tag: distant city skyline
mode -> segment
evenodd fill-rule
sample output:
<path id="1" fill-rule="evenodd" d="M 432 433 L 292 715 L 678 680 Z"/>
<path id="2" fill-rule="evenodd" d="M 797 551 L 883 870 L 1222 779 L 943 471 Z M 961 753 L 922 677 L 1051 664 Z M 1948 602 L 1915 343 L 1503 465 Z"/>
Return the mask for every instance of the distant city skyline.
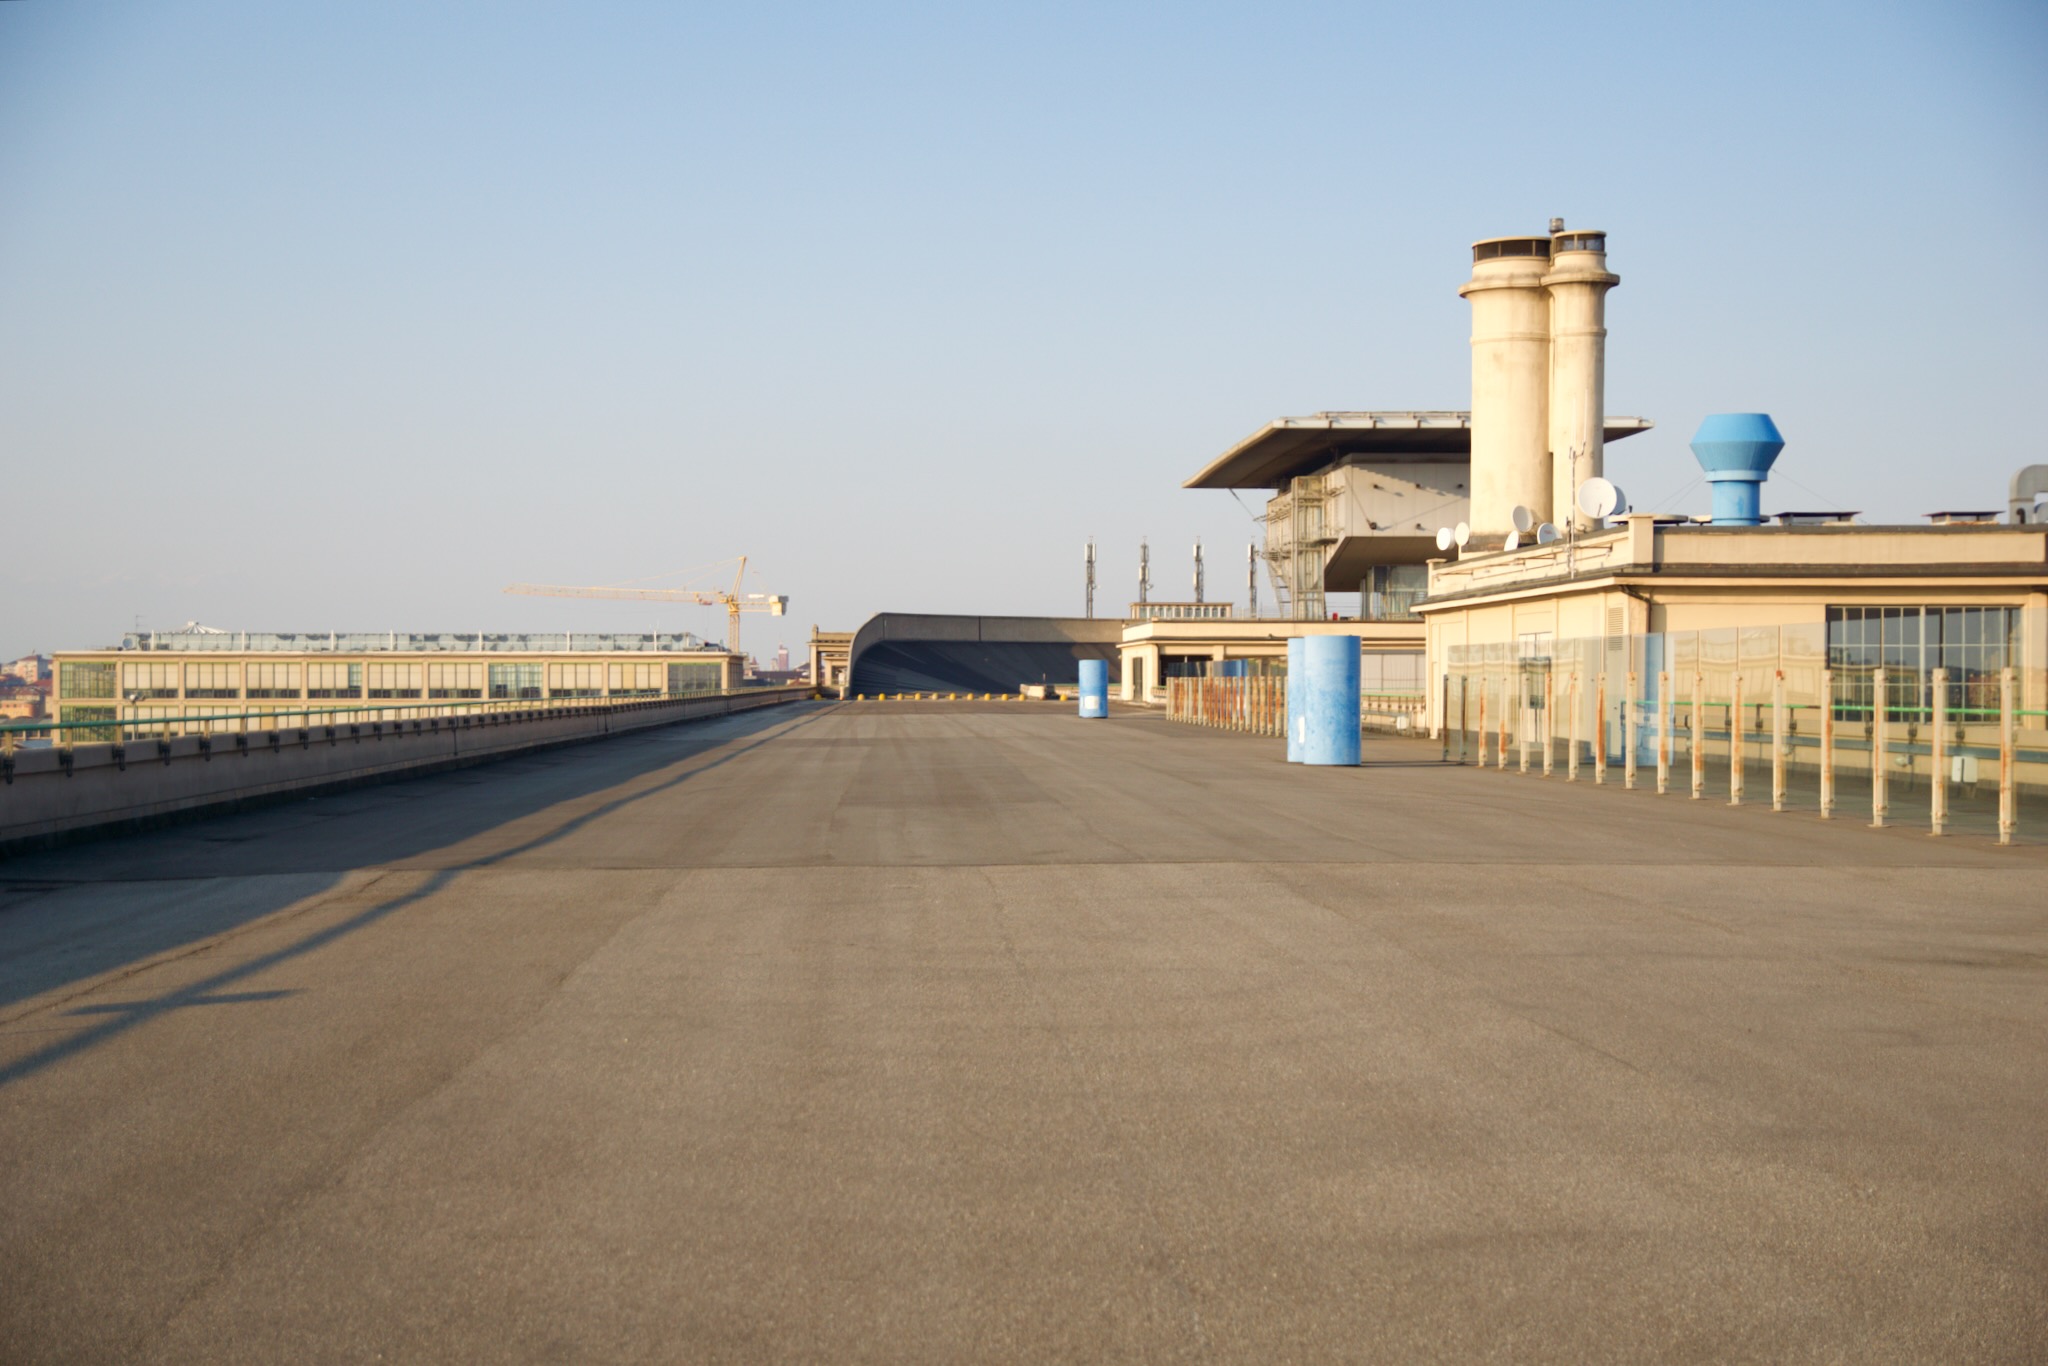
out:
<path id="1" fill-rule="evenodd" d="M 788 5 L 732 11 L 611 5 L 333 9 L 172 2 L 0 6 L 0 422 L 13 544 L 0 578 L 0 658 L 91 646 L 194 619 L 230 630 L 684 630 L 722 640 L 720 609 L 506 597 L 510 582 L 610 583 L 746 553 L 750 588 L 790 595 L 791 625 L 745 622 L 749 652 L 794 628 L 854 629 L 876 610 L 1082 615 L 1082 543 L 1098 541 L 1098 613 L 1134 600 L 1139 538 L 1150 538 L 1156 595 L 1181 596 L 1193 540 L 1209 548 L 1208 598 L 1243 602 L 1242 546 L 1260 534 L 1245 502 L 1178 484 L 1270 418 L 1333 409 L 1466 407 L 1469 241 L 1566 222 L 1610 233 L 1608 407 L 1659 425 L 1610 451 L 1610 472 L 1643 510 L 1706 510 L 1686 441 L 1708 412 L 1768 410 L 1788 439 L 1764 507 L 1855 507 L 1877 522 L 2002 503 L 2013 470 L 2045 458 L 2025 395 L 2048 365 L 2047 11 L 2038 5 L 1578 6 L 1568 27 L 1542 9 L 1033 7 L 1028 12 Z"/>

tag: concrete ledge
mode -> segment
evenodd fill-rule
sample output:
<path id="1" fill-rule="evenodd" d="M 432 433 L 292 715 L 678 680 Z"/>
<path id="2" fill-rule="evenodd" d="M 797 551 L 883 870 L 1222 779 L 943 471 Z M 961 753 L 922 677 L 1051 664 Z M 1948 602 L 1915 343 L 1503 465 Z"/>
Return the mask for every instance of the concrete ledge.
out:
<path id="1" fill-rule="evenodd" d="M 21 750 L 0 761 L 0 857 L 88 837 L 134 831 L 302 795 L 394 780 L 605 736 L 807 700 L 815 695 L 806 687 L 702 698 L 628 702 L 408 720 L 286 727 L 272 730 Z"/>

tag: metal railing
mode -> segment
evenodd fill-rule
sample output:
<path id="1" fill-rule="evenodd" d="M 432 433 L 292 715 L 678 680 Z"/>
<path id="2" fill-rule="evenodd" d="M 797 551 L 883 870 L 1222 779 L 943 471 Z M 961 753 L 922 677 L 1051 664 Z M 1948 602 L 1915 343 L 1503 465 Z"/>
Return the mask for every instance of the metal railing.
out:
<path id="1" fill-rule="evenodd" d="M 1166 681 L 1166 719 L 1254 735 L 1285 738 L 1287 681 L 1285 675 L 1267 674 L 1243 676 L 1169 677 Z M 1360 730 L 1380 729 L 1396 733 L 1420 733 L 1426 725 L 1427 699 L 1424 693 L 1403 691 L 1371 691 L 1361 693 Z"/>
<path id="2" fill-rule="evenodd" d="M 1165 681 L 1167 720 L 1255 735 L 1284 738 L 1286 723 L 1286 679 L 1277 675 L 1168 677 Z"/>
<path id="3" fill-rule="evenodd" d="M 2007 666 L 1996 673 L 1997 706 L 1950 706 L 1950 670 L 1932 669 L 1926 705 L 1887 702 L 1891 669 L 1820 669 L 1807 701 L 1794 700 L 1785 669 L 1723 672 L 1710 687 L 1707 671 L 1609 674 L 1519 667 L 1446 674 L 1442 681 L 1443 753 L 1445 760 L 1506 769 L 1512 752 L 1516 770 L 1575 780 L 1590 766 L 1594 784 L 1607 784 L 1610 770 L 1619 767 L 1624 788 L 1637 788 L 1652 771 L 1656 794 L 1668 793 L 1678 772 L 1694 801 L 1718 796 L 1737 806 L 1748 803 L 1751 766 L 1769 775 L 1772 810 L 1809 809 L 1830 820 L 1843 808 L 1844 788 L 1868 800 L 1871 826 L 1882 828 L 1894 819 L 1896 796 L 1924 791 L 1930 833 L 1947 834 L 1956 823 L 1955 796 L 1983 799 L 1995 776 L 1995 806 L 1984 802 L 1978 824 L 2006 845 L 2018 834 L 2021 788 L 2048 785 L 2048 710 L 2021 707 L 2021 672 Z M 1843 696 L 1840 684 L 1871 685 L 1869 700 Z"/>
<path id="4" fill-rule="evenodd" d="M 91 743 L 118 744 L 140 739 L 171 739 L 189 735 L 254 734 L 328 727 L 439 722 L 468 717 L 501 722 L 509 718 L 534 719 L 556 714 L 585 714 L 597 708 L 618 709 L 721 698 L 772 696 L 814 691 L 807 683 L 776 687 L 623 693 L 595 696 L 376 703 L 253 708 L 236 712 L 200 711 L 164 716 L 123 716 L 0 724 L 0 752 L 12 752 L 19 748 L 52 746 L 62 748 Z"/>

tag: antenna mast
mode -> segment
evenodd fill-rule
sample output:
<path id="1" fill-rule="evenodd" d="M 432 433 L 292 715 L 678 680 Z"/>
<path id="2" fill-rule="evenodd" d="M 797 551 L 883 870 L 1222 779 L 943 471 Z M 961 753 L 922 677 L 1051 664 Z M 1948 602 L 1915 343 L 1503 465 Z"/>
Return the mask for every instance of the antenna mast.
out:
<path id="1" fill-rule="evenodd" d="M 1247 551 L 1248 615 L 1255 620 L 1259 617 L 1258 604 L 1257 574 L 1258 562 L 1256 542 L 1248 542 Z"/>
<path id="2" fill-rule="evenodd" d="M 1193 583 L 1194 603 L 1200 604 L 1204 603 L 1204 592 L 1205 586 L 1202 542 L 1197 538 L 1193 548 Z"/>
<path id="3" fill-rule="evenodd" d="M 1148 603 L 1151 584 L 1149 576 L 1149 545 L 1146 539 L 1141 538 L 1138 585 L 1138 602 L 1141 607 Z"/>
<path id="4" fill-rule="evenodd" d="M 1085 590 L 1086 616 L 1089 620 L 1094 618 L 1096 575 L 1096 545 L 1092 538 L 1086 543 L 1085 558 Z"/>

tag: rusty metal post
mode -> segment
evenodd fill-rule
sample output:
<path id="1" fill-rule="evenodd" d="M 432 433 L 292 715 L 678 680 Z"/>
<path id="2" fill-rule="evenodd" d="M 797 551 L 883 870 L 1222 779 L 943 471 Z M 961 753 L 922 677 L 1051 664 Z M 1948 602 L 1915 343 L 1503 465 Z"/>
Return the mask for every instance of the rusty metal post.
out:
<path id="1" fill-rule="evenodd" d="M 1438 732 L 1442 745 L 1440 760 L 1446 763 L 1451 762 L 1451 688 L 1452 678 L 1448 672 L 1440 676 L 1442 680 L 1440 701 L 1437 714 L 1439 728 Z"/>
<path id="2" fill-rule="evenodd" d="M 1568 686 L 1568 731 L 1567 782 L 1577 782 L 1580 764 L 1578 744 L 1579 698 L 1578 676 L 1575 672 L 1570 678 Z"/>
<path id="3" fill-rule="evenodd" d="M 1468 742 L 1470 714 L 1469 676 L 1460 676 L 1459 681 L 1459 761 L 1462 765 L 1469 759 Z"/>
<path id="4" fill-rule="evenodd" d="M 1888 808 L 1888 771 L 1889 749 L 1888 716 L 1888 670 L 1881 666 L 1874 670 L 1874 692 L 1872 716 L 1872 737 L 1870 753 L 1872 792 L 1872 827 L 1881 828 L 1885 825 Z"/>
<path id="5" fill-rule="evenodd" d="M 1835 721 L 1834 690 L 1832 669 L 1822 670 L 1820 691 L 1822 697 L 1820 725 L 1819 784 L 1819 814 L 1822 819 L 1832 819 L 1835 802 L 1835 753 L 1834 749 Z"/>
<path id="6" fill-rule="evenodd" d="M 1543 721 L 1541 731 L 1543 749 L 1542 772 L 1546 778 L 1552 776 L 1554 764 L 1554 734 L 1555 680 L 1554 669 L 1546 668 L 1544 675 Z"/>
<path id="7" fill-rule="evenodd" d="M 1605 706 L 1607 691 L 1607 675 L 1604 669 L 1596 675 L 1596 690 L 1594 719 L 1594 757 L 1595 785 L 1604 785 L 1606 779 L 1608 728 Z"/>
<path id="8" fill-rule="evenodd" d="M 1499 728 L 1496 747 L 1497 769 L 1505 772 L 1508 756 L 1508 739 L 1512 710 L 1510 695 L 1513 690 L 1512 676 L 1504 672 L 1502 680 L 1502 697 L 1498 724 Z"/>
<path id="9" fill-rule="evenodd" d="M 1667 793 L 1670 771 L 1671 745 L 1671 730 L 1674 710 L 1670 693 L 1670 673 L 1661 670 L 1658 677 L 1657 793 L 1662 796 Z"/>
<path id="10" fill-rule="evenodd" d="M 1999 796 L 1998 843 L 2009 846 L 2016 828 L 2016 785 L 2015 672 L 2010 666 L 2000 672 L 2000 791 Z"/>
<path id="11" fill-rule="evenodd" d="M 1487 692 L 1491 692 L 1491 688 L 1487 688 L 1487 676 L 1483 673 L 1479 678 L 1479 727 L 1472 732 L 1479 741 L 1479 766 L 1484 769 L 1487 764 Z"/>
<path id="12" fill-rule="evenodd" d="M 1731 699 L 1728 711 L 1728 728 L 1730 748 L 1729 772 L 1730 778 L 1730 806 L 1742 806 L 1744 782 L 1744 757 L 1742 739 L 1742 675 L 1738 672 L 1731 676 Z"/>
<path id="13" fill-rule="evenodd" d="M 1516 741 L 1518 764 L 1518 771 L 1525 774 L 1529 771 L 1529 744 L 1531 721 L 1529 714 L 1531 697 L 1526 673 L 1518 672 L 1516 676 L 1517 709 L 1516 728 Z"/>
<path id="14" fill-rule="evenodd" d="M 1700 800 L 1704 797 L 1705 774 L 1705 757 L 1703 745 L 1703 674 L 1695 671 L 1689 720 L 1691 745 L 1691 800 Z"/>
<path id="15" fill-rule="evenodd" d="M 1780 669 L 1774 672 L 1772 703 L 1772 748 L 1773 782 L 1772 806 L 1773 812 L 1782 812 L 1785 807 L 1787 780 L 1787 713 L 1784 672 Z"/>
<path id="16" fill-rule="evenodd" d="M 1932 778 L 1930 789 L 1930 818 L 1931 834 L 1938 837 L 1944 834 L 1948 813 L 1948 772 L 1947 707 L 1948 673 L 1946 667 L 1932 670 L 1933 697 L 1931 715 L 1932 732 L 1930 739 Z"/>
<path id="17" fill-rule="evenodd" d="M 1624 785 L 1626 790 L 1633 790 L 1637 783 L 1637 708 L 1638 676 L 1632 671 L 1626 675 L 1626 692 L 1622 704 L 1624 743 Z"/>

